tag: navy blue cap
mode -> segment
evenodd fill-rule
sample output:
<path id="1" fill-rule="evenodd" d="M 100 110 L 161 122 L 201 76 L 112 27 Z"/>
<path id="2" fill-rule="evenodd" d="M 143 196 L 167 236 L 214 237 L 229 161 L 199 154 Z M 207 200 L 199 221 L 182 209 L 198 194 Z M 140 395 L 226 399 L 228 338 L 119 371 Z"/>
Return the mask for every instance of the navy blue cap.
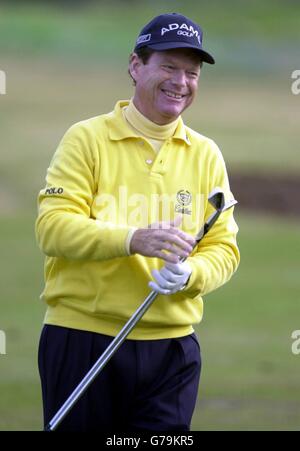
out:
<path id="1" fill-rule="evenodd" d="M 214 58 L 207 52 L 203 49 L 202 44 L 203 31 L 199 25 L 193 22 L 188 18 L 180 14 L 174 13 L 170 13 L 157 16 L 150 21 L 141 31 L 136 42 L 134 50 L 135 51 L 143 47 L 148 47 L 151 49 L 159 51 L 180 48 L 188 48 L 195 49 L 199 53 L 202 60 L 210 64 L 214 64 L 215 62 Z"/>

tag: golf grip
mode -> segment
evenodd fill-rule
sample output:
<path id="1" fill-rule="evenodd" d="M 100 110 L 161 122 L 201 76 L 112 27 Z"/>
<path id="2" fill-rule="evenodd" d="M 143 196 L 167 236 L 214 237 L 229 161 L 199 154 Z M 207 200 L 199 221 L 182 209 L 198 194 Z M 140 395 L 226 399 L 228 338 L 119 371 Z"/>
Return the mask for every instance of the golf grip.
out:
<path id="1" fill-rule="evenodd" d="M 159 293 L 152 291 L 150 293 L 117 335 L 86 375 L 74 390 L 62 406 L 50 421 L 45 428 L 45 431 L 54 431 L 93 381 L 109 361 L 125 340 L 127 337 L 155 300 Z M 220 210 L 214 212 L 196 235 L 194 248 L 196 247 L 203 237 L 213 225 L 220 215 L 221 211 Z M 179 259 L 181 263 L 187 259 L 183 257 Z"/>

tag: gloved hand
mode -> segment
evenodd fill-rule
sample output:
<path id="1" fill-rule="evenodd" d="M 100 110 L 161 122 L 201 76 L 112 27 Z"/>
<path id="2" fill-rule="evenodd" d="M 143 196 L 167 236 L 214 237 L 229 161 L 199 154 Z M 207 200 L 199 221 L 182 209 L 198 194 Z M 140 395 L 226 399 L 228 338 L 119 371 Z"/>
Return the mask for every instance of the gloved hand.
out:
<path id="1" fill-rule="evenodd" d="M 171 263 L 167 262 L 163 268 L 159 271 L 154 269 L 152 272 L 155 281 L 150 281 L 148 285 L 153 290 L 161 294 L 166 295 L 172 294 L 183 289 L 187 282 L 192 272 L 190 265 L 185 261 L 183 262 L 175 263 Z"/>

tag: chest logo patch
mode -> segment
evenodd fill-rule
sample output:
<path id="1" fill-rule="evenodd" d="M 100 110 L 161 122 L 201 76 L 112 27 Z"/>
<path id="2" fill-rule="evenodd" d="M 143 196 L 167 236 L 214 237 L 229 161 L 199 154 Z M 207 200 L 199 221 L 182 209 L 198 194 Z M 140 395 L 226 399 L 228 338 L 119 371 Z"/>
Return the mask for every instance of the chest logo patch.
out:
<path id="1" fill-rule="evenodd" d="M 190 206 L 191 206 L 192 198 L 192 194 L 187 190 L 181 190 L 177 192 L 176 196 L 177 202 L 175 206 L 175 211 L 178 212 L 191 215 L 192 214 Z"/>

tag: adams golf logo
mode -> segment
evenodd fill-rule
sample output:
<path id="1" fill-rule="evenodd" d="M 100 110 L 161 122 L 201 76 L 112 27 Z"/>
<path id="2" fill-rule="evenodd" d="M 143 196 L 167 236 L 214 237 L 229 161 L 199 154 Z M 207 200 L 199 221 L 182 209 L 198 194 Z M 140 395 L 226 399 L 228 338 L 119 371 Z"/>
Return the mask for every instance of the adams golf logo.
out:
<path id="1" fill-rule="evenodd" d="M 5 355 L 6 353 L 6 335 L 4 331 L 0 330 L 0 355 Z"/>
<path id="2" fill-rule="evenodd" d="M 189 38 L 194 37 L 198 40 L 199 44 L 201 44 L 201 35 L 200 35 L 198 30 L 194 29 L 192 25 L 188 26 L 185 22 L 180 25 L 177 23 L 170 23 L 167 28 L 162 26 L 161 31 L 161 36 L 164 36 L 167 32 L 178 30 L 176 35 L 180 35 L 185 36 Z"/>

